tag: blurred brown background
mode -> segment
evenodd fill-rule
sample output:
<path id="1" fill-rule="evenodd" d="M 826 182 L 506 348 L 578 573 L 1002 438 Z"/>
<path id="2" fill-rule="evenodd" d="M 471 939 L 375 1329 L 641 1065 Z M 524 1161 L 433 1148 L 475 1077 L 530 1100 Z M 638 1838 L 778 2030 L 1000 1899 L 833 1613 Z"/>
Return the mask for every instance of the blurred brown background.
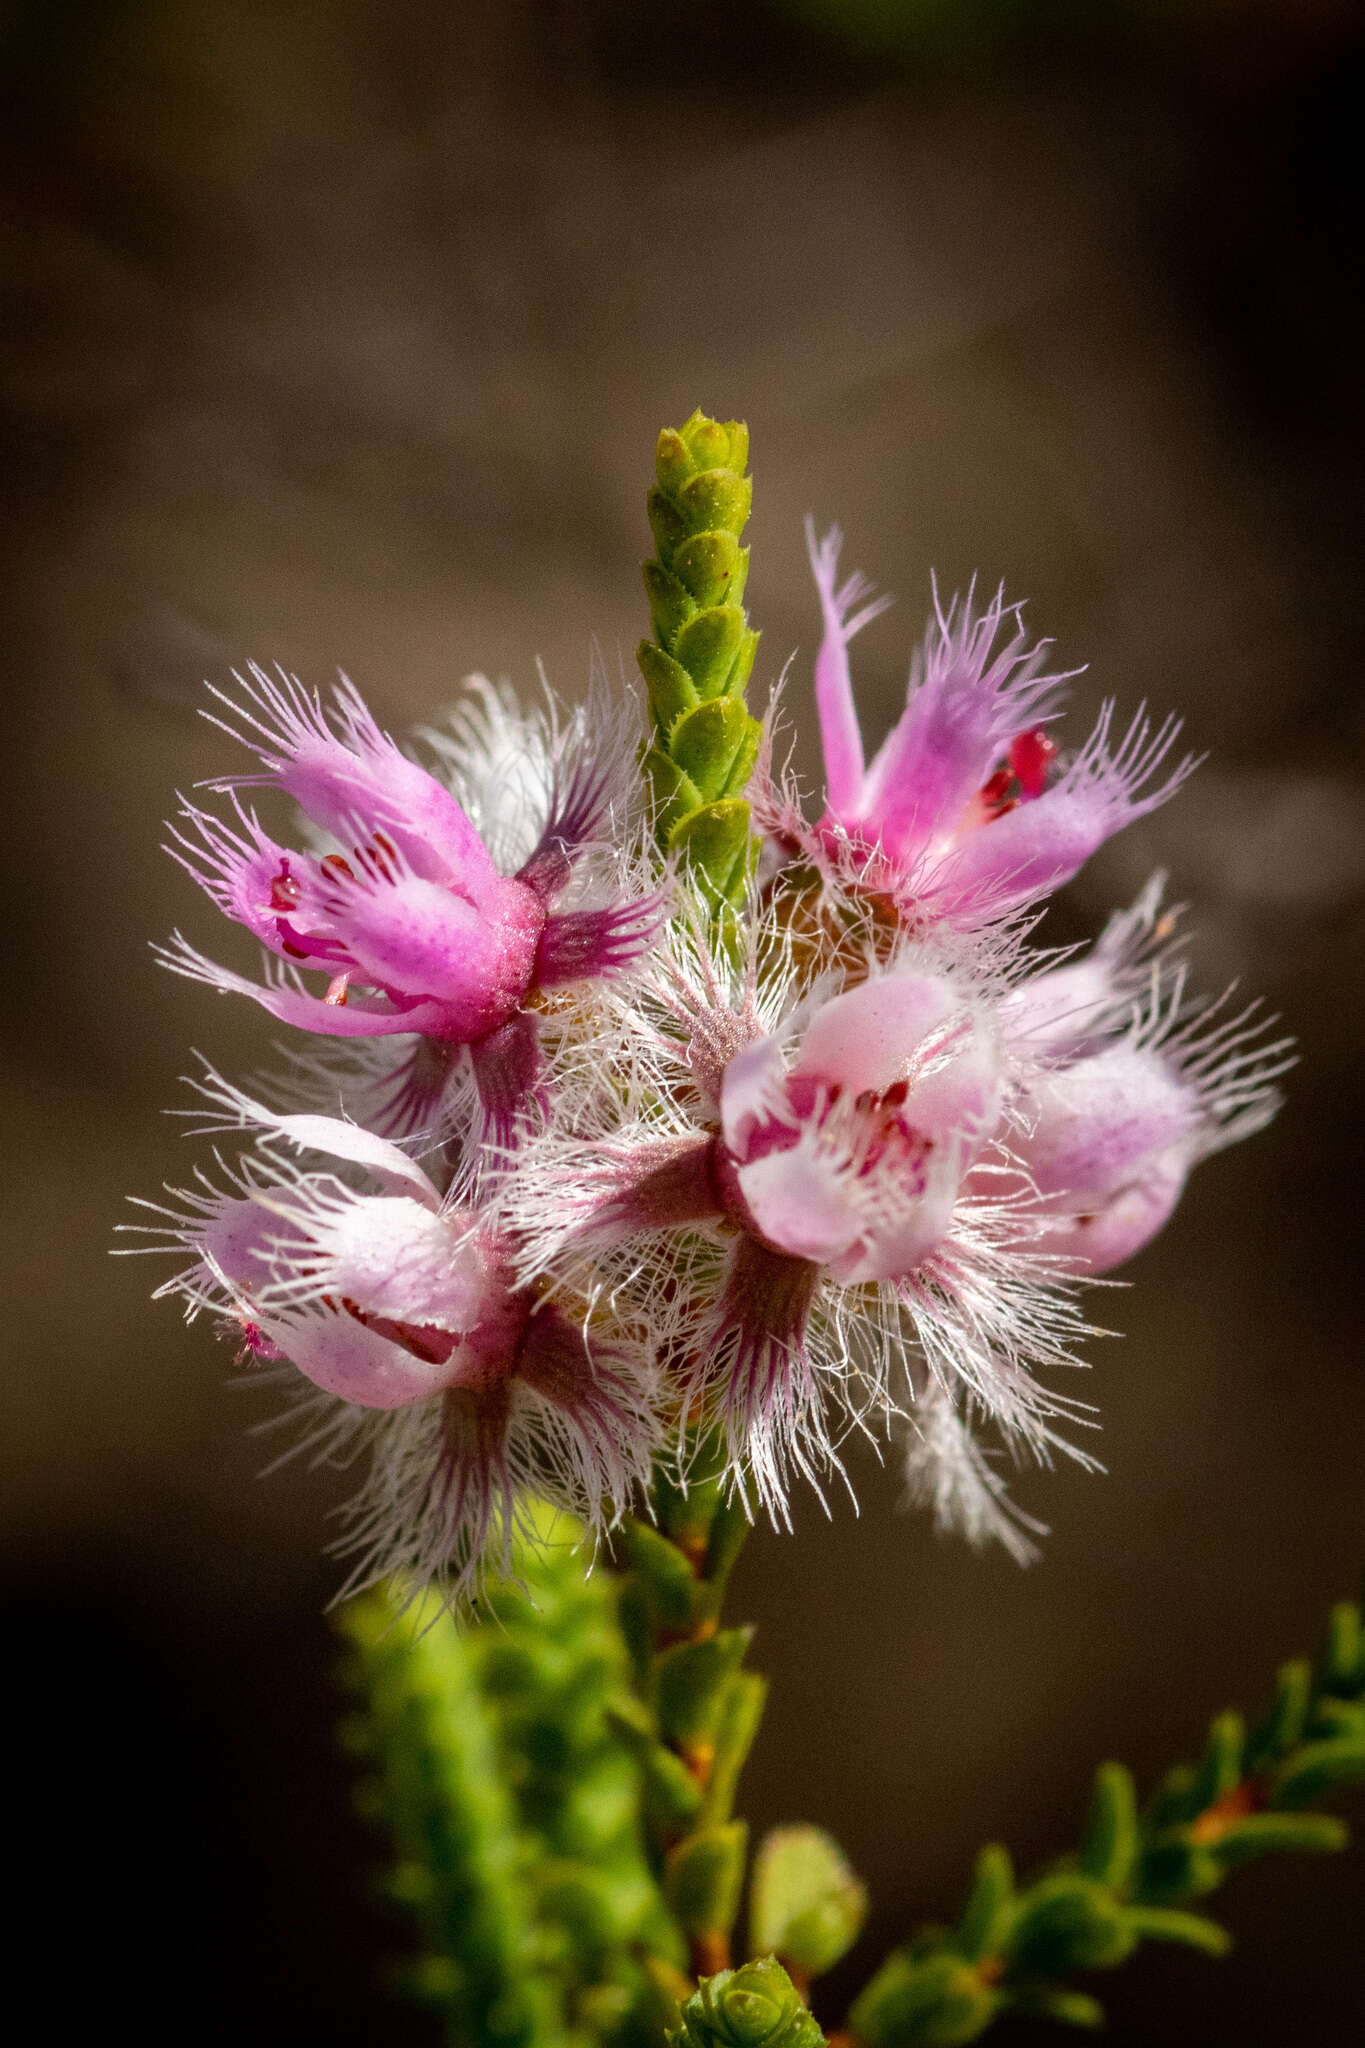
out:
<path id="1" fill-rule="evenodd" d="M 863 701 L 889 719 L 936 571 L 1006 580 L 1069 664 L 1088 659 L 1072 736 L 1102 693 L 1186 710 L 1190 742 L 1213 757 L 1189 790 L 1085 873 L 1056 928 L 1079 936 L 1160 862 L 1196 906 L 1202 978 L 1247 977 L 1301 1038 L 1303 1061 L 1275 1129 L 1202 1170 L 1177 1219 L 1102 1308 L 1125 1335 L 1093 1353 L 1109 1477 L 1032 1477 L 1019 1490 L 1055 1532 L 1039 1568 L 971 1555 L 897 1513 L 895 1470 L 859 1469 L 862 1518 L 801 1503 L 796 1537 L 753 1541 L 736 1587 L 775 1691 L 745 1797 L 755 1823 L 805 1816 L 832 1824 L 875 1889 L 876 1920 L 828 2009 L 916 1919 L 953 1910 L 977 1842 L 999 1833 L 1026 1862 L 1072 1842 L 1094 1760 L 1119 1753 L 1148 1781 L 1227 1700 L 1256 1704 L 1279 1658 L 1309 1645 L 1326 1602 L 1355 1588 L 1365 1548 L 1357 1214 L 1365 829 L 1355 535 L 1361 505 L 1360 270 L 1353 174 L 1365 41 L 1349 0 L 1152 0 L 1133 6 L 714 0 L 275 0 L 9 0 L 4 34 L 7 777 L 5 1561 L 15 1789 L 35 1793 L 41 1827 L 16 1869 L 62 1959 L 41 1981 L 58 2038 L 115 2013 L 154 2041 L 427 2042 L 427 2022 L 384 2001 L 379 1970 L 396 1939 L 365 1890 L 375 1846 L 347 1816 L 328 1676 L 327 1480 L 293 1471 L 261 1482 L 252 1399 L 226 1388 L 227 1355 L 146 1302 L 151 1266 L 106 1256 L 123 1197 L 184 1173 L 186 1147 L 164 1117 L 192 1043 L 237 1070 L 267 1057 L 268 1020 L 155 971 L 145 942 L 176 924 L 220 947 L 213 912 L 156 846 L 172 793 L 222 763 L 222 743 L 194 715 L 202 681 L 253 655 L 322 682 L 342 663 L 395 726 L 423 717 L 474 667 L 579 688 L 592 636 L 630 668 L 652 435 L 696 405 L 751 421 L 757 478 L 751 599 L 768 678 L 799 648 L 789 706 L 804 719 L 817 620 L 800 541 L 803 513 L 844 521 L 849 555 L 903 600 L 859 645 Z M 1113 2043 L 1354 2041 L 1365 2031 L 1361 1852 L 1335 1864 L 1255 1867 L 1225 1895 L 1239 1949 L 1226 1967 L 1155 1951 L 1104 1983 Z"/>

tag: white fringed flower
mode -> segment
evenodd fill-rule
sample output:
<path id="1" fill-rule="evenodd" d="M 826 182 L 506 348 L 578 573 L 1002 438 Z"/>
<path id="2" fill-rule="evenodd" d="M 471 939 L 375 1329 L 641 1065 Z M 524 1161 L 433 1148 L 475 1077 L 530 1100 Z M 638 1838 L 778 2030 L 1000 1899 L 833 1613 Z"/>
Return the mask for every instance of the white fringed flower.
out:
<path id="1" fill-rule="evenodd" d="M 262 1141 L 220 1188 L 203 1175 L 159 1213 L 148 1250 L 189 1252 L 189 1263 L 157 1291 L 182 1297 L 190 1318 L 207 1309 L 237 1328 L 249 1355 L 292 1368 L 278 1376 L 306 1430 L 306 1446 L 330 1461 L 368 1454 L 365 1485 L 347 1512 L 359 1565 L 352 1584 L 396 1570 L 440 1580 L 453 1602 L 476 1592 L 488 1562 L 505 1571 L 526 1495 L 566 1507 L 596 1535 L 619 1515 L 646 1478 L 660 1436 L 650 1373 L 639 1347 L 618 1325 L 609 1335 L 517 1282 L 496 1216 L 442 1196 L 424 1170 L 393 1143 L 338 1119 L 304 1115 L 278 1117 L 214 1077 L 204 1093 L 225 1116 L 257 1129 Z M 308 1165 L 294 1162 L 291 1149 L 313 1156 Z"/>
<path id="2" fill-rule="evenodd" d="M 886 957 L 846 943 L 835 971 L 804 979 L 790 902 L 772 899 L 742 969 L 706 949 L 699 917 L 674 923 L 672 945 L 615 1013 L 610 1075 L 575 1098 L 561 1088 L 557 1118 L 517 1164 L 504 1197 L 526 1276 L 550 1276 L 652 1320 L 660 1357 L 674 1361 L 681 1403 L 702 1405 L 724 1429 L 736 1478 L 750 1478 L 769 1513 L 785 1520 L 791 1471 L 820 1482 L 847 1427 L 911 1410 L 931 1385 L 986 1412 L 1011 1441 L 1043 1457 L 1059 1442 L 1055 1423 L 1076 1405 L 1042 1385 L 1039 1371 L 1074 1363 L 1072 1346 L 1086 1326 L 1050 1260 L 1023 1244 L 1018 1192 L 990 1181 L 1010 1172 L 1011 1103 L 1024 1083 L 997 1017 L 1013 961 L 935 940 L 897 938 Z"/>

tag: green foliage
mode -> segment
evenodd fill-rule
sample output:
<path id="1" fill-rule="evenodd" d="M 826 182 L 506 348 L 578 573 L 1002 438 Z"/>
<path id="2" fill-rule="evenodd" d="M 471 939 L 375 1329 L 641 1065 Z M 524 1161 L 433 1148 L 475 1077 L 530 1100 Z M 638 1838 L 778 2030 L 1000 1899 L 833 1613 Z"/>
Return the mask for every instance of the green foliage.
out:
<path id="1" fill-rule="evenodd" d="M 349 1603 L 342 1624 L 354 1652 L 353 1676 L 366 1697 L 366 1713 L 347 1729 L 352 1745 L 364 1753 L 376 1773 L 364 1788 L 389 1822 L 399 1858 L 389 1890 L 414 1911 L 424 1952 L 405 1974 L 407 1988 L 443 2010 L 452 2040 L 489 2041 L 524 2048 L 553 2040 L 559 2016 L 550 1986 L 531 1971 L 536 1938 L 529 1893 L 522 1880 L 511 1794 L 499 1769 L 495 1725 L 482 1697 L 470 1648 L 444 1615 L 423 1629 L 398 1614 L 400 1604 L 377 1594 Z"/>
<path id="2" fill-rule="evenodd" d="M 655 732 L 644 766 L 654 794 L 659 841 L 684 859 L 720 905 L 741 902 L 754 855 L 745 790 L 756 760 L 762 730 L 746 709 L 744 694 L 759 638 L 748 626 L 742 602 L 750 557 L 738 540 L 749 515 L 753 487 L 746 473 L 749 434 L 740 422 L 721 423 L 695 412 L 680 430 L 664 429 L 658 439 L 655 483 L 646 504 L 657 553 L 642 569 L 654 633 L 636 652 L 648 692 Z"/>
<path id="3" fill-rule="evenodd" d="M 721 1937 L 728 1937 L 737 1917 L 742 1893 L 748 1829 L 741 1820 L 699 1826 L 673 1845 L 664 1860 L 664 1887 L 666 1899 L 695 1955 L 707 1955 Z"/>
<path id="4" fill-rule="evenodd" d="M 1097 2001 L 1060 1981 L 1073 1973 L 1108 1969 L 1126 1960 L 1143 1941 L 1160 1939 L 1220 1957 L 1230 1946 L 1225 1930 L 1188 1906 L 1219 1885 L 1229 1871 L 1261 1854 L 1284 1849 L 1323 1851 L 1344 1846 L 1347 1830 L 1336 1817 L 1303 1809 L 1342 1786 L 1365 1779 L 1365 1635 L 1356 1606 L 1334 1609 L 1319 1662 L 1284 1665 L 1271 1704 L 1249 1735 L 1240 1716 L 1229 1711 L 1214 1717 L 1199 1761 L 1170 1771 L 1140 1815 L 1131 1774 L 1116 1762 L 1100 1766 L 1079 1850 L 1017 1889 L 1007 1852 L 995 1845 L 982 1850 L 963 1914 L 953 1929 L 927 1929 L 888 1959 L 852 2007 L 848 2026 L 861 2048 L 951 2048 L 976 2038 L 1003 2012 L 1025 2012 L 1088 2028 L 1103 2020 Z"/>
<path id="5" fill-rule="evenodd" d="M 782 1967 L 771 1958 L 711 1976 L 682 2006 L 677 2027 L 667 2035 L 672 2048 L 825 2048 L 825 2037 Z"/>
<path id="6" fill-rule="evenodd" d="M 749 1928 L 750 1945 L 757 1953 L 775 1953 L 804 1983 L 830 1969 L 854 1945 L 867 1913 L 867 1894 L 836 1843 L 826 1832 L 811 1826 L 792 1826 L 771 1831 L 757 1851 L 751 1885 Z"/>
<path id="7" fill-rule="evenodd" d="M 451 2041 L 524 2048 L 657 2043 L 672 2003 L 659 1988 L 683 1961 L 683 1945 L 642 1848 L 637 1773 L 608 1721 L 612 1703 L 626 1697 L 627 1671 L 608 1574 L 587 1575 L 563 1520 L 545 1530 L 551 1542 L 519 1560 L 527 1590 L 497 1589 L 482 1619 L 462 1626 L 430 1601 L 406 1607 L 403 1588 L 368 1594 L 342 1610 L 342 1628 L 353 1650 L 351 1675 L 366 1704 L 349 1733 L 373 1767 L 371 1802 L 390 1823 L 400 1861 L 389 1894 L 415 1914 L 425 1955 L 406 1975 L 410 1987 L 443 2010 Z"/>

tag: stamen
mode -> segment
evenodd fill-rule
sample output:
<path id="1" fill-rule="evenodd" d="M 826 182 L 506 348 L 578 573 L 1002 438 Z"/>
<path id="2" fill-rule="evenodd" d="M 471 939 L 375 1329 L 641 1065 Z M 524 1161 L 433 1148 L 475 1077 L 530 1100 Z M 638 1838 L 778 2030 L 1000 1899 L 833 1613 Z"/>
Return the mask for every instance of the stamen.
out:
<path id="1" fill-rule="evenodd" d="M 1012 740 L 1008 756 L 1009 770 L 1018 781 L 1021 799 L 1026 801 L 1038 797 L 1044 790 L 1048 770 L 1058 753 L 1058 747 L 1043 728 L 1037 727 L 1019 734 Z"/>
<path id="2" fill-rule="evenodd" d="M 1015 807 L 1016 798 L 1011 794 L 1015 781 L 1014 773 L 1008 766 L 995 772 L 981 787 L 978 799 L 989 821 L 1004 815 Z"/>
<path id="3" fill-rule="evenodd" d="M 270 911 L 283 914 L 297 907 L 302 895 L 300 882 L 290 873 L 288 860 L 283 860 L 278 873 L 272 878 L 269 905 Z"/>

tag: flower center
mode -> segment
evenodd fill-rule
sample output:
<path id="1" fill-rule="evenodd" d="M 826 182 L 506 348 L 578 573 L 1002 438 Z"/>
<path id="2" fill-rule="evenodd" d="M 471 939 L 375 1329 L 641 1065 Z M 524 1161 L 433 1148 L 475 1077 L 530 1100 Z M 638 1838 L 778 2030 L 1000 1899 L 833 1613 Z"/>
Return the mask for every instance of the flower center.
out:
<path id="1" fill-rule="evenodd" d="M 1031 801 L 1043 793 L 1049 769 L 1059 750 L 1042 727 L 1021 732 L 1011 741 L 1005 764 L 991 775 L 978 792 L 977 802 L 984 814 L 983 823 L 1004 815 L 1020 802 Z"/>

